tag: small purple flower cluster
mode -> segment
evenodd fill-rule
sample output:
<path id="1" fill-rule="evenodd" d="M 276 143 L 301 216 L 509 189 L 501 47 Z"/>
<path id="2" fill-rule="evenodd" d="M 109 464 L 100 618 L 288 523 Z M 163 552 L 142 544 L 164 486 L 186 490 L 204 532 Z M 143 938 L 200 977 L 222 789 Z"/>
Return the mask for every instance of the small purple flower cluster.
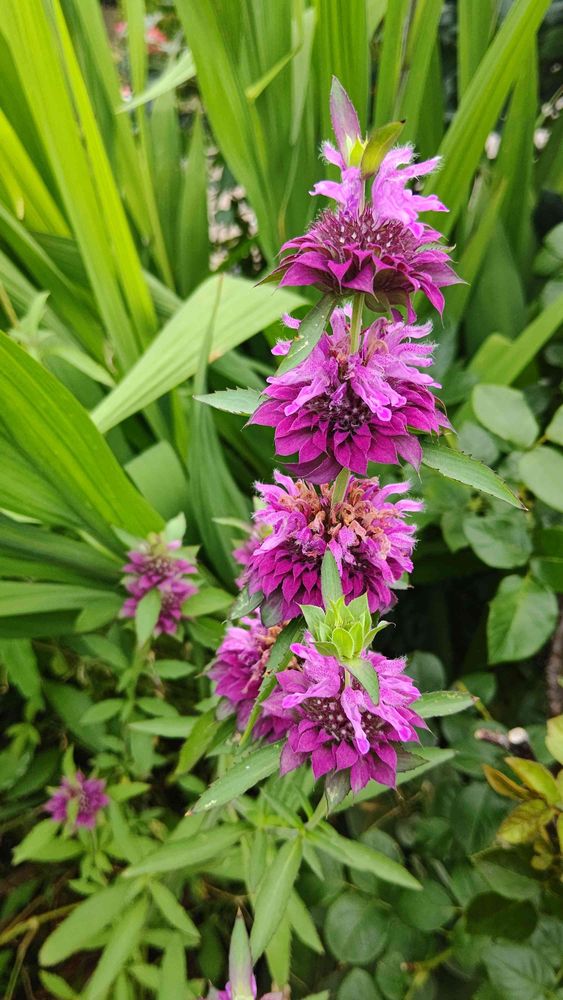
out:
<path id="1" fill-rule="evenodd" d="M 152 590 L 158 590 L 160 597 L 160 611 L 154 631 L 155 637 L 163 633 L 174 635 L 183 616 L 182 608 L 185 601 L 197 591 L 197 586 L 185 577 L 197 573 L 196 567 L 186 559 L 175 554 L 182 544 L 180 540 L 167 541 L 160 535 L 151 535 L 148 540 L 140 543 L 138 549 L 128 551 L 129 561 L 123 568 L 127 575 L 124 579 L 125 588 L 131 596 L 125 600 L 120 617 L 135 618 L 140 600 Z"/>
<path id="2" fill-rule="evenodd" d="M 254 615 L 229 629 L 211 671 L 219 693 L 236 716 L 239 730 L 246 727 L 265 669 L 277 628 L 301 614 L 301 605 L 323 607 L 321 568 L 326 553 L 331 552 L 339 571 L 345 605 L 366 593 L 370 613 L 386 612 L 395 602 L 393 587 L 411 569 L 415 527 L 406 519 L 423 505 L 409 498 L 389 499 L 410 489 L 408 482 L 382 486 L 376 478 L 366 478 L 369 462 L 397 465 L 402 459 L 418 469 L 422 458 L 419 433 L 438 433 L 450 425 L 433 390 L 441 388 L 426 370 L 432 363 L 431 322 L 417 326 L 412 296 L 421 292 L 441 314 L 444 303 L 442 288 L 458 281 L 439 232 L 418 218 L 420 212 L 447 210 L 435 195 L 423 196 L 406 185 L 438 168 L 439 157 L 415 164 L 411 145 L 388 149 L 375 159 L 361 134 L 357 113 L 337 80 L 331 96 L 331 113 L 337 145 L 323 144 L 324 159 L 340 169 L 341 181 L 321 180 L 310 193 L 331 198 L 337 206 L 323 210 L 305 234 L 286 241 L 274 273 L 281 285 L 312 286 L 334 297 L 330 328 L 297 366 L 286 363 L 270 379 L 250 423 L 274 427 L 276 451 L 281 457 L 297 457 L 287 468 L 296 479 L 274 472 L 275 483 L 257 485 L 262 504 L 254 515 L 254 531 L 235 554 L 243 567 L 239 581 L 261 604 L 269 629 Z M 347 663 L 318 651 L 311 633 L 291 647 L 293 660 L 277 676 L 278 687 L 264 702 L 252 735 L 270 740 L 286 736 L 280 765 L 283 774 L 310 758 L 315 777 L 344 770 L 355 792 L 372 779 L 393 787 L 396 780 L 398 748 L 403 741 L 416 741 L 424 722 L 411 707 L 420 695 L 405 670 L 405 659 L 388 659 L 377 652 L 361 652 L 360 676 L 374 670 L 373 690 L 380 689 L 377 705 Z M 280 341 L 271 353 L 286 356 L 293 343 Z M 299 336 L 300 321 L 288 315 L 284 323 Z M 363 324 L 363 309 L 384 315 Z"/>
<path id="3" fill-rule="evenodd" d="M 80 770 L 71 778 L 64 777 L 52 796 L 43 807 L 49 813 L 55 822 L 65 823 L 70 820 L 76 828 L 94 829 L 99 811 L 109 804 L 109 799 L 105 792 L 105 780 L 95 778 L 87 778 Z"/>

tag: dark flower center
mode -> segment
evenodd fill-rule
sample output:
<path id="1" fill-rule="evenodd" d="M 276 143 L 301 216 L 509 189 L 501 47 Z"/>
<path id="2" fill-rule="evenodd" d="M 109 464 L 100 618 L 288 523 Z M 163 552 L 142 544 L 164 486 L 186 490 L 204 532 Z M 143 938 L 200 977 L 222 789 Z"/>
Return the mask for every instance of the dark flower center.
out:
<path id="1" fill-rule="evenodd" d="M 380 257 L 391 254 L 411 255 L 415 253 L 418 245 L 415 236 L 398 220 L 386 220 L 379 222 L 375 220 L 372 209 L 368 206 L 358 217 L 343 208 L 335 213 L 326 209 L 311 226 L 310 234 L 316 238 L 336 261 L 343 263 L 350 257 L 351 250 L 368 250 Z"/>
<path id="2" fill-rule="evenodd" d="M 302 703 L 301 707 L 308 719 L 316 723 L 336 740 L 340 741 L 344 740 L 351 743 L 354 739 L 354 731 L 351 723 L 344 713 L 340 701 L 335 698 L 320 698 L 316 697 L 307 699 Z M 384 724 L 380 719 L 368 712 L 363 712 L 362 717 L 362 727 L 368 740 L 372 742 L 380 732 Z"/>
<path id="3" fill-rule="evenodd" d="M 342 399 L 336 401 L 327 396 L 321 396 L 309 403 L 307 408 L 321 418 L 329 421 L 333 426 L 334 431 L 348 432 L 356 430 L 368 421 L 372 416 L 369 407 L 352 392 L 348 391 Z"/>

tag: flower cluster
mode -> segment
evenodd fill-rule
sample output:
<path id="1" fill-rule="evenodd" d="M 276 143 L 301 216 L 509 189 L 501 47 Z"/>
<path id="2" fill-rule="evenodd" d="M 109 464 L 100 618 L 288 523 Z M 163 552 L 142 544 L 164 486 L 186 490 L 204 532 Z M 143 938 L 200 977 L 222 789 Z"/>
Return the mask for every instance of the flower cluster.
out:
<path id="1" fill-rule="evenodd" d="M 148 540 L 140 543 L 138 548 L 128 552 L 129 561 L 123 568 L 126 573 L 123 583 L 130 596 L 125 601 L 121 611 L 121 617 L 134 618 L 137 612 L 140 601 L 150 592 L 156 590 L 160 598 L 160 609 L 154 631 L 155 636 L 162 634 L 175 634 L 183 615 L 182 607 L 185 601 L 197 591 L 197 586 L 185 577 L 196 573 L 196 567 L 178 552 L 182 543 L 177 539 L 168 541 L 161 535 L 150 535 Z"/>
<path id="2" fill-rule="evenodd" d="M 349 771 L 351 789 L 358 792 L 371 778 L 389 786 L 395 786 L 397 766 L 397 745 L 405 741 L 418 741 L 415 726 L 424 727 L 424 722 L 410 706 L 421 696 L 410 678 L 404 674 L 405 659 L 389 659 L 375 652 L 365 652 L 361 660 L 369 665 L 378 677 L 379 699 L 376 705 L 367 692 L 335 657 L 321 655 L 306 635 L 306 642 L 291 647 L 299 663 L 299 669 L 288 669 L 276 675 L 280 688 L 266 702 L 267 710 L 291 721 L 281 760 L 282 775 L 295 768 L 310 757 L 315 779 L 330 772 Z"/>
<path id="3" fill-rule="evenodd" d="M 225 714 L 235 713 L 238 728 L 241 732 L 246 728 L 255 699 L 258 695 L 267 665 L 271 649 L 281 630 L 281 626 L 264 627 L 257 612 L 242 619 L 240 625 L 230 627 L 221 645 L 209 674 L 216 682 L 216 693 L 224 699 Z M 253 738 L 263 738 L 270 741 L 279 739 L 286 734 L 289 721 L 264 709 L 253 730 Z"/>
<path id="4" fill-rule="evenodd" d="M 421 448 L 414 432 L 438 432 L 449 424 L 430 388 L 440 388 L 430 375 L 421 370 L 431 365 L 433 344 L 420 342 L 431 330 L 431 323 L 418 327 L 407 325 L 398 320 L 377 319 L 363 333 L 359 350 L 352 352 L 350 346 L 350 308 L 335 310 L 331 317 L 332 335 L 324 334 L 305 362 L 283 374 L 269 377 L 264 401 L 254 413 L 250 422 L 275 427 L 276 452 L 282 457 L 298 453 L 299 462 L 289 466 L 293 473 L 316 483 L 323 483 L 337 476 L 341 468 L 349 468 L 354 473 L 366 475 L 368 461 L 395 464 L 402 458 L 417 467 L 421 459 Z"/>
<path id="5" fill-rule="evenodd" d="M 63 778 L 60 785 L 44 806 L 45 811 L 49 812 L 54 821 L 63 823 L 71 822 L 74 828 L 82 828 L 91 829 L 95 827 L 99 811 L 109 804 L 109 799 L 105 793 L 105 780 L 95 778 L 86 778 L 82 771 L 77 771 L 72 778 Z"/>
<path id="6" fill-rule="evenodd" d="M 415 529 L 408 517 L 423 505 L 407 496 L 408 482 L 383 485 L 369 474 L 369 463 L 421 465 L 422 451 L 418 435 L 439 432 L 450 425 L 433 390 L 441 388 L 427 370 L 432 365 L 431 322 L 416 326 L 413 297 L 420 292 L 441 314 L 444 302 L 442 288 L 458 281 L 439 232 L 420 218 L 420 213 L 447 211 L 436 195 L 422 195 L 410 184 L 438 168 L 439 157 L 415 164 L 411 145 L 392 147 L 402 126 L 395 122 L 363 140 L 355 109 L 338 81 L 333 81 L 331 115 L 337 144 L 323 144 L 324 159 L 340 170 L 340 180 L 321 180 L 310 193 L 332 199 L 334 205 L 319 212 L 306 233 L 290 239 L 281 249 L 281 260 L 270 277 L 282 285 L 314 286 L 326 294 L 331 329 L 318 335 L 318 312 L 303 323 L 288 315 L 284 323 L 297 335 L 298 353 L 292 340 L 279 341 L 271 353 L 284 359 L 270 379 L 250 422 L 274 428 L 276 453 L 289 461 L 287 476 L 275 471 L 273 484 L 257 484 L 261 505 L 254 514 L 254 530 L 235 554 L 242 566 L 239 582 L 260 614 L 229 628 L 211 673 L 239 728 L 247 730 L 275 633 L 287 622 L 304 614 L 309 629 L 304 642 L 291 645 L 292 659 L 276 675 L 276 687 L 263 703 L 252 735 L 268 739 L 286 736 L 281 761 L 282 774 L 311 758 L 315 778 L 342 771 L 354 792 L 373 779 L 393 787 L 396 781 L 398 748 L 405 741 L 416 741 L 423 722 L 412 707 L 420 694 L 404 671 L 405 659 L 390 659 L 366 649 L 385 623 L 372 623 L 371 615 L 386 611 L 395 603 L 394 589 L 403 575 L 411 571 Z M 364 310 L 388 314 L 364 320 Z"/>
<path id="7" fill-rule="evenodd" d="M 334 503 L 334 488 L 325 484 L 318 491 L 312 484 L 274 472 L 276 485 L 260 484 L 258 488 L 265 504 L 255 515 L 255 520 L 270 527 L 271 531 L 250 556 L 246 576 L 248 589 L 251 594 L 261 591 L 267 600 L 270 611 L 281 621 L 297 617 L 302 604 L 322 605 L 321 564 L 327 548 L 332 552 L 340 572 L 345 599 L 350 600 L 367 591 L 370 612 L 386 611 L 395 602 L 390 588 L 406 572 L 412 570 L 411 556 L 414 545 L 414 526 L 406 522 L 405 514 L 422 509 L 420 502 L 405 498 L 392 503 L 388 497 L 408 491 L 409 483 L 401 483 L 380 487 L 377 479 L 350 479 L 343 500 Z"/>

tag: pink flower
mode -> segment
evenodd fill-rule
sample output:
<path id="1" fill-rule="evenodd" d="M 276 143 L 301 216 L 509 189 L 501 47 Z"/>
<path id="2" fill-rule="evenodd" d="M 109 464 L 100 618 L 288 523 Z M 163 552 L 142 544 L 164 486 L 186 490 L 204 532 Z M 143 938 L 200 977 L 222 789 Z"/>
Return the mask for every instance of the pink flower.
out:
<path id="1" fill-rule="evenodd" d="M 377 479 L 366 480 L 350 479 L 343 502 L 332 504 L 332 487 L 323 484 L 318 492 L 311 484 L 301 480 L 295 481 L 275 471 L 276 485 L 258 484 L 265 506 L 254 514 L 257 524 L 270 526 L 271 532 L 251 555 L 248 566 L 248 590 L 252 594 L 262 590 L 272 619 L 279 622 L 299 616 L 301 603 L 322 606 L 321 581 L 321 562 L 327 547 L 332 551 L 340 571 L 344 595 L 348 601 L 367 591 L 371 612 L 384 611 L 396 601 L 390 588 L 402 575 L 412 569 L 411 555 L 414 545 L 414 526 L 406 523 L 405 513 L 421 510 L 422 504 L 406 498 L 393 503 L 388 499 L 391 494 L 407 492 L 409 483 L 401 483 L 380 487 Z"/>
<path id="2" fill-rule="evenodd" d="M 335 310 L 331 318 L 333 336 L 325 334 L 306 360 L 286 373 L 269 377 L 266 397 L 249 422 L 275 427 L 276 452 L 283 456 L 298 453 L 299 462 L 288 467 L 294 473 L 318 484 L 334 478 L 344 466 L 359 474 L 366 474 L 368 462 L 397 463 L 400 456 L 418 468 L 423 451 L 413 431 L 437 432 L 449 422 L 437 407 L 437 400 L 429 388 L 440 386 L 422 370 L 432 364 L 432 343 L 417 343 L 430 332 L 431 324 L 416 327 L 382 318 L 376 320 L 364 333 L 359 350 L 351 355 L 349 344 L 349 308 Z"/>
<path id="3" fill-rule="evenodd" d="M 414 147 L 407 145 L 390 150 L 384 157 L 371 184 L 371 200 L 365 201 L 366 177 L 362 174 L 361 161 L 365 144 L 362 140 L 357 116 L 348 96 L 336 80 L 331 93 L 331 113 L 338 149 L 326 141 L 322 148 L 325 159 L 340 169 L 341 181 L 324 180 L 316 184 L 311 193 L 323 195 L 336 202 L 336 210 L 325 210 L 314 220 L 307 233 L 287 241 L 281 248 L 282 260 L 272 274 L 280 277 L 280 285 L 303 286 L 312 285 L 325 292 L 345 297 L 358 292 L 365 294 L 367 305 L 376 311 L 386 311 L 397 304 L 406 308 L 409 322 L 416 318 L 411 299 L 420 290 L 441 313 L 444 302 L 441 288 L 459 281 L 449 262 L 447 249 L 438 245 L 442 234 L 417 218 L 420 212 L 448 210 L 435 195 L 425 196 L 415 193 L 406 186 L 410 181 L 434 171 L 440 162 L 438 157 L 414 165 Z"/>
<path id="4" fill-rule="evenodd" d="M 155 637 L 163 633 L 174 635 L 183 616 L 182 607 L 187 598 L 197 592 L 197 585 L 184 578 L 197 572 L 195 566 L 180 555 L 174 555 L 175 551 L 181 548 L 181 540 L 165 541 L 161 535 L 153 535 L 146 541 L 141 543 L 138 549 L 128 551 L 129 561 L 123 568 L 128 575 L 123 580 L 125 588 L 131 596 L 126 599 L 120 612 L 121 617 L 134 618 L 140 601 L 151 590 L 158 590 L 161 596 L 160 612 L 154 631 Z"/>
<path id="5" fill-rule="evenodd" d="M 104 779 L 86 778 L 81 771 L 77 771 L 73 778 L 63 778 L 59 787 L 43 807 L 51 815 L 53 820 L 57 822 L 66 822 L 69 818 L 69 806 L 73 803 L 78 802 L 78 810 L 76 814 L 72 813 L 74 827 L 91 829 L 95 828 L 98 812 L 109 804 L 109 799 L 105 793 L 105 783 Z"/>
<path id="6" fill-rule="evenodd" d="M 272 646 L 281 630 L 282 626 L 267 628 L 262 625 L 257 612 L 250 616 L 243 618 L 239 626 L 230 626 L 217 652 L 216 658 L 209 674 L 217 682 L 216 693 L 225 699 L 227 710 L 236 714 L 238 730 L 243 731 L 246 727 L 254 702 L 258 695 Z M 263 710 L 252 732 L 255 739 L 264 738 L 272 742 L 285 735 L 287 728 L 286 721 Z"/>
<path id="7" fill-rule="evenodd" d="M 389 659 L 376 652 L 364 652 L 361 658 L 372 666 L 378 677 L 380 696 L 376 706 L 369 695 L 335 658 L 322 656 L 309 641 L 291 646 L 298 659 L 299 669 L 288 669 L 276 675 L 280 688 L 266 702 L 269 709 L 284 718 L 289 714 L 292 721 L 281 757 L 281 773 L 285 774 L 310 758 L 315 778 L 337 771 L 348 771 L 352 790 L 356 793 L 372 779 L 392 787 L 396 784 L 397 748 L 404 741 L 419 741 L 415 726 L 425 728 L 425 723 L 410 706 L 421 696 L 410 678 L 404 674 L 405 659 Z"/>

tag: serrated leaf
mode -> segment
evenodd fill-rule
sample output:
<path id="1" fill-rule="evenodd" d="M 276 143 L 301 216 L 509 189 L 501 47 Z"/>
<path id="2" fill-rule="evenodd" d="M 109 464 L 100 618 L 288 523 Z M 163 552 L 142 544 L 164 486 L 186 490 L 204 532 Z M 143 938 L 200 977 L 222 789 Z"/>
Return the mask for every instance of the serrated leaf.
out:
<path id="1" fill-rule="evenodd" d="M 293 342 L 291 348 L 278 367 L 277 374 L 284 374 L 291 370 L 307 358 L 319 341 L 323 333 L 328 319 L 335 305 L 336 300 L 334 295 L 326 294 L 319 301 L 307 314 L 300 323 L 298 336 Z"/>
<path id="2" fill-rule="evenodd" d="M 245 828 L 240 824 L 228 824 L 194 834 L 190 837 L 169 841 L 140 862 L 125 870 L 124 878 L 133 879 L 140 875 L 155 874 L 180 870 L 187 867 L 197 869 L 210 861 L 219 857 L 238 841 Z"/>
<path id="3" fill-rule="evenodd" d="M 302 841 L 300 836 L 282 846 L 275 859 L 268 867 L 258 890 L 254 911 L 254 921 L 250 937 L 253 960 L 257 961 L 271 940 L 286 912 L 293 886 L 299 871 L 302 857 Z"/>
<path id="4" fill-rule="evenodd" d="M 147 900 L 143 898 L 137 901 L 130 909 L 126 911 L 116 925 L 115 930 L 105 948 L 85 991 L 84 1000 L 104 1000 L 117 977 L 126 964 L 129 958 L 139 943 L 147 914 Z"/>
<path id="5" fill-rule="evenodd" d="M 92 938 L 110 924 L 122 910 L 132 892 L 131 887 L 119 881 L 108 888 L 104 888 L 82 902 L 63 920 L 47 938 L 40 951 L 40 960 L 43 965 L 53 965 L 61 962 L 87 945 Z"/>
<path id="6" fill-rule="evenodd" d="M 260 605 L 264 599 L 264 594 L 260 591 L 250 594 L 246 585 L 240 592 L 231 609 L 229 615 L 229 620 L 233 621 L 248 615 Z"/>
<path id="7" fill-rule="evenodd" d="M 462 483 L 488 495 L 493 496 L 515 507 L 526 509 L 521 502 L 498 475 L 482 463 L 461 452 L 452 449 L 444 445 L 425 444 L 422 461 L 424 465 L 435 470 L 446 478 Z"/>
<path id="8" fill-rule="evenodd" d="M 362 871 L 369 872 L 384 881 L 410 889 L 421 889 L 420 883 L 411 873 L 396 861 L 360 842 L 351 840 L 340 835 L 331 828 L 312 830 L 307 835 L 316 846 L 340 862 Z"/>
<path id="9" fill-rule="evenodd" d="M 160 882 L 153 881 L 149 883 L 150 892 L 156 905 L 161 913 L 171 926 L 179 930 L 189 938 L 190 944 L 196 945 L 200 939 L 200 934 L 196 926 L 171 890 Z"/>
<path id="10" fill-rule="evenodd" d="M 235 763 L 227 773 L 213 783 L 203 794 L 196 803 L 192 811 L 196 813 L 206 811 L 226 804 L 241 795 L 256 784 L 276 771 L 278 767 L 282 743 L 278 742 L 252 751 Z"/>
<path id="11" fill-rule="evenodd" d="M 412 704 L 412 708 L 423 718 L 431 718 L 451 715 L 460 712 L 473 705 L 475 700 L 472 695 L 461 691 L 443 691 L 431 692 L 423 695 L 420 699 Z"/>
<path id="12" fill-rule="evenodd" d="M 257 391 L 250 388 L 245 389 L 239 388 L 234 389 L 222 390 L 211 393 L 193 396 L 197 401 L 208 405 L 212 407 L 229 413 L 248 416 L 252 415 L 260 404 L 260 398 L 261 394 Z"/>

